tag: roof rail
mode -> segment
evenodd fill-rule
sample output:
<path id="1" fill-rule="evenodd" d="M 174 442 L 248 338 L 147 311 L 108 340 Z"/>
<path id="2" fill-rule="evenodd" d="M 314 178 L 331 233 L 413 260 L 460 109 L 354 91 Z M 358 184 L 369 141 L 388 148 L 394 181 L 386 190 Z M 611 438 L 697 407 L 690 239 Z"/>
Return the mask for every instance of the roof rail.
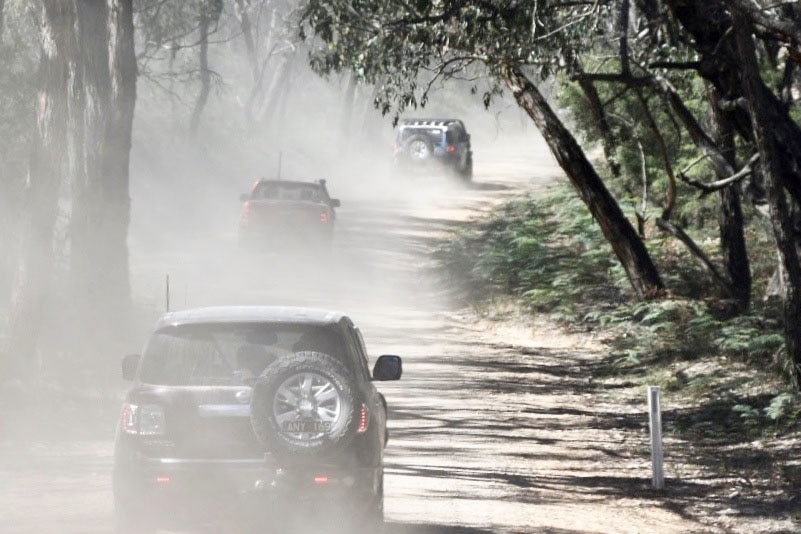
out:
<path id="1" fill-rule="evenodd" d="M 456 119 L 404 119 L 401 124 L 403 126 L 433 126 L 446 127 L 453 123 L 458 122 Z"/>

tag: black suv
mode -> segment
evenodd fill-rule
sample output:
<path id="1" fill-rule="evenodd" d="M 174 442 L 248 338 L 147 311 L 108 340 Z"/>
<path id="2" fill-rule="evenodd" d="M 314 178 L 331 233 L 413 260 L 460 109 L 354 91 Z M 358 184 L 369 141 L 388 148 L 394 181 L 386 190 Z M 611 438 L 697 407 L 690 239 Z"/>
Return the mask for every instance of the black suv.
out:
<path id="1" fill-rule="evenodd" d="M 234 306 L 188 310 L 163 315 L 142 354 L 123 358 L 123 377 L 136 382 L 126 395 L 117 431 L 114 454 L 113 489 L 118 528 L 122 531 L 140 532 L 158 528 L 183 527 L 199 522 L 225 521 L 228 516 L 247 523 L 260 532 L 289 532 L 298 520 L 324 521 L 326 531 L 342 527 L 346 533 L 363 528 L 370 533 L 379 531 L 383 522 L 383 452 L 387 439 L 387 404 L 373 382 L 399 379 L 403 369 L 399 356 L 380 356 L 371 375 L 362 335 L 349 318 L 339 313 L 305 308 Z"/>
<path id="2" fill-rule="evenodd" d="M 473 164 L 470 137 L 463 122 L 457 119 L 408 119 L 400 121 L 394 145 L 394 163 L 397 170 L 405 172 L 431 169 L 432 164 L 440 166 L 455 173 L 467 182 L 473 177 Z"/>

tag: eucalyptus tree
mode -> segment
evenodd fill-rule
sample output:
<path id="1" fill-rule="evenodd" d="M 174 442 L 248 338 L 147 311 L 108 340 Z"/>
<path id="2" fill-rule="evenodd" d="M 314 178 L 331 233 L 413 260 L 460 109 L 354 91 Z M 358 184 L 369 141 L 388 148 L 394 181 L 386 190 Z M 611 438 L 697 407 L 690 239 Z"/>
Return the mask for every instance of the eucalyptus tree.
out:
<path id="1" fill-rule="evenodd" d="M 654 218 L 657 227 L 681 240 L 708 270 L 725 295 L 732 298 L 741 312 L 749 307 L 751 288 L 750 264 L 745 242 L 740 185 L 750 179 L 749 191 L 767 188 L 777 246 L 782 263 L 788 359 L 796 382 L 801 376 L 801 329 L 796 327 L 801 307 L 801 273 L 796 252 L 801 235 L 790 223 L 801 215 L 801 134 L 793 95 L 799 90 L 798 65 L 801 61 L 801 7 L 794 3 L 747 2 L 739 0 L 609 0 L 568 2 L 552 0 L 450 0 L 414 2 L 399 0 L 309 0 L 301 33 L 313 33 L 319 45 L 310 58 L 313 68 L 323 75 L 348 68 L 367 81 L 384 83 L 375 103 L 386 113 L 426 104 L 430 89 L 438 79 L 475 78 L 474 92 L 483 91 L 485 104 L 506 87 L 538 126 L 560 164 L 602 228 L 640 297 L 661 289 L 659 277 L 643 246 L 574 138 L 538 90 L 536 81 L 556 74 L 579 85 L 590 117 L 574 117 L 576 124 L 592 120 L 595 135 L 602 142 L 611 175 L 621 177 L 627 192 L 637 189 L 636 174 L 641 174 L 642 208 L 639 213 L 641 234 L 645 234 L 646 206 L 654 197 L 651 186 L 659 183 L 661 212 Z M 718 195 L 721 252 L 725 267 L 722 271 L 676 219 L 693 190 Z M 692 177 L 683 162 L 692 157 L 685 138 L 715 176 L 714 182 Z M 773 88 L 763 76 L 783 59 L 780 78 Z M 640 153 L 642 171 L 635 170 L 630 154 Z"/>
<path id="2" fill-rule="evenodd" d="M 35 129 L 31 146 L 27 185 L 22 208 L 21 242 L 9 312 L 9 337 L 8 366 L 13 374 L 31 379 L 37 361 L 36 350 L 46 302 L 51 293 L 51 277 L 54 267 L 54 234 L 60 192 L 69 184 L 70 224 L 69 238 L 71 307 L 64 317 L 75 321 L 72 326 L 76 332 L 90 324 L 91 335 L 79 335 L 84 348 L 102 349 L 125 329 L 130 296 L 127 239 L 130 207 L 128 170 L 136 87 L 136 68 L 133 32 L 133 13 L 131 0 L 78 0 L 67 2 L 59 0 L 42 2 L 40 30 L 41 40 L 39 79 L 36 95 L 30 95 L 36 106 Z"/>
<path id="3" fill-rule="evenodd" d="M 74 12 L 71 5 L 57 0 L 43 0 L 40 23 L 41 55 L 38 72 L 35 125 L 30 151 L 30 160 L 19 229 L 21 242 L 16 268 L 9 315 L 9 340 L 2 371 L 5 377 L 33 378 L 36 368 L 35 350 L 53 265 L 53 230 L 56 218 L 59 189 L 66 176 L 67 163 L 68 85 L 70 76 L 71 30 L 74 24 Z"/>
<path id="4" fill-rule="evenodd" d="M 13 273 L 16 248 L 18 244 L 18 224 L 20 220 L 20 204 L 25 183 L 31 138 L 33 133 L 34 117 L 31 95 L 36 93 L 37 75 L 37 64 L 39 60 L 39 33 L 37 22 L 40 18 L 36 4 L 22 1 L 12 1 L 3 3 L 0 39 L 0 63 L 3 67 L 0 71 L 0 248 L 3 252 L 0 256 L 0 299 L 7 299 Z"/>
<path id="5" fill-rule="evenodd" d="M 130 302 L 129 259 L 127 243 L 130 213 L 129 170 L 131 138 L 136 92 L 136 68 L 132 0 L 76 0 L 75 50 L 72 62 L 71 117 L 69 133 L 73 150 L 71 180 L 72 186 L 69 243 L 71 289 L 79 319 L 96 325 L 96 332 L 105 332 L 108 337 L 96 341 L 101 346 L 125 332 L 126 319 Z M 83 337 L 91 342 L 93 337 Z"/>
<path id="6" fill-rule="evenodd" d="M 384 90 L 377 95 L 377 104 L 386 111 L 394 108 L 399 112 L 410 106 L 425 105 L 431 88 L 437 80 L 457 78 L 476 69 L 486 75 L 487 85 L 483 90 L 486 104 L 506 86 L 540 130 L 556 158 L 596 220 L 624 268 L 635 291 L 641 298 L 654 296 L 664 288 L 659 274 L 644 244 L 576 140 L 532 81 L 533 76 L 545 78 L 556 72 L 565 72 L 576 66 L 579 48 L 592 46 L 594 37 L 610 17 L 612 2 L 498 1 L 475 0 L 410 2 L 399 0 L 365 0 L 357 2 L 342 0 L 310 0 L 303 15 L 303 23 L 324 43 L 312 53 L 311 66 L 322 74 L 349 68 L 369 83 L 384 82 Z"/>

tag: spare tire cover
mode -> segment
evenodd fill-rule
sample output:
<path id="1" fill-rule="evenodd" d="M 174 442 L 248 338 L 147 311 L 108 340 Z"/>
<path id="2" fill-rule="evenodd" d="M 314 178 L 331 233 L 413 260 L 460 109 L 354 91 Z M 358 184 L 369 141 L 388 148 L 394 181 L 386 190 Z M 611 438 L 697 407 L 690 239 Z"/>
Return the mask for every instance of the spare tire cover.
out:
<path id="1" fill-rule="evenodd" d="M 275 455 L 285 459 L 289 457 L 319 457 L 332 456 L 346 447 L 356 433 L 362 401 L 355 379 L 342 362 L 329 355 L 317 352 L 305 351 L 283 357 L 266 368 L 255 384 L 251 404 L 251 422 L 255 434 L 262 444 Z"/>

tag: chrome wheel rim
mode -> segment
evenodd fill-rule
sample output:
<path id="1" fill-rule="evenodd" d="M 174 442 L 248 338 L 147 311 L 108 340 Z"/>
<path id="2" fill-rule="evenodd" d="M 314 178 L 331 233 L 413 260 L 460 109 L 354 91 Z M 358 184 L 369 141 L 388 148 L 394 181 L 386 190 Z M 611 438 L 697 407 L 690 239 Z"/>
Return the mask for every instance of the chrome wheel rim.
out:
<path id="1" fill-rule="evenodd" d="M 310 372 L 306 372 L 293 375 L 282 382 L 276 391 L 273 407 L 274 417 L 282 433 L 295 439 L 305 441 L 318 439 L 331 431 L 340 417 L 342 409 L 340 395 L 333 382 L 321 374 Z"/>
<path id="2" fill-rule="evenodd" d="M 423 159 L 427 158 L 429 154 L 429 150 L 427 145 L 424 141 L 420 140 L 415 140 L 410 146 L 410 152 L 412 156 L 416 159 Z"/>

